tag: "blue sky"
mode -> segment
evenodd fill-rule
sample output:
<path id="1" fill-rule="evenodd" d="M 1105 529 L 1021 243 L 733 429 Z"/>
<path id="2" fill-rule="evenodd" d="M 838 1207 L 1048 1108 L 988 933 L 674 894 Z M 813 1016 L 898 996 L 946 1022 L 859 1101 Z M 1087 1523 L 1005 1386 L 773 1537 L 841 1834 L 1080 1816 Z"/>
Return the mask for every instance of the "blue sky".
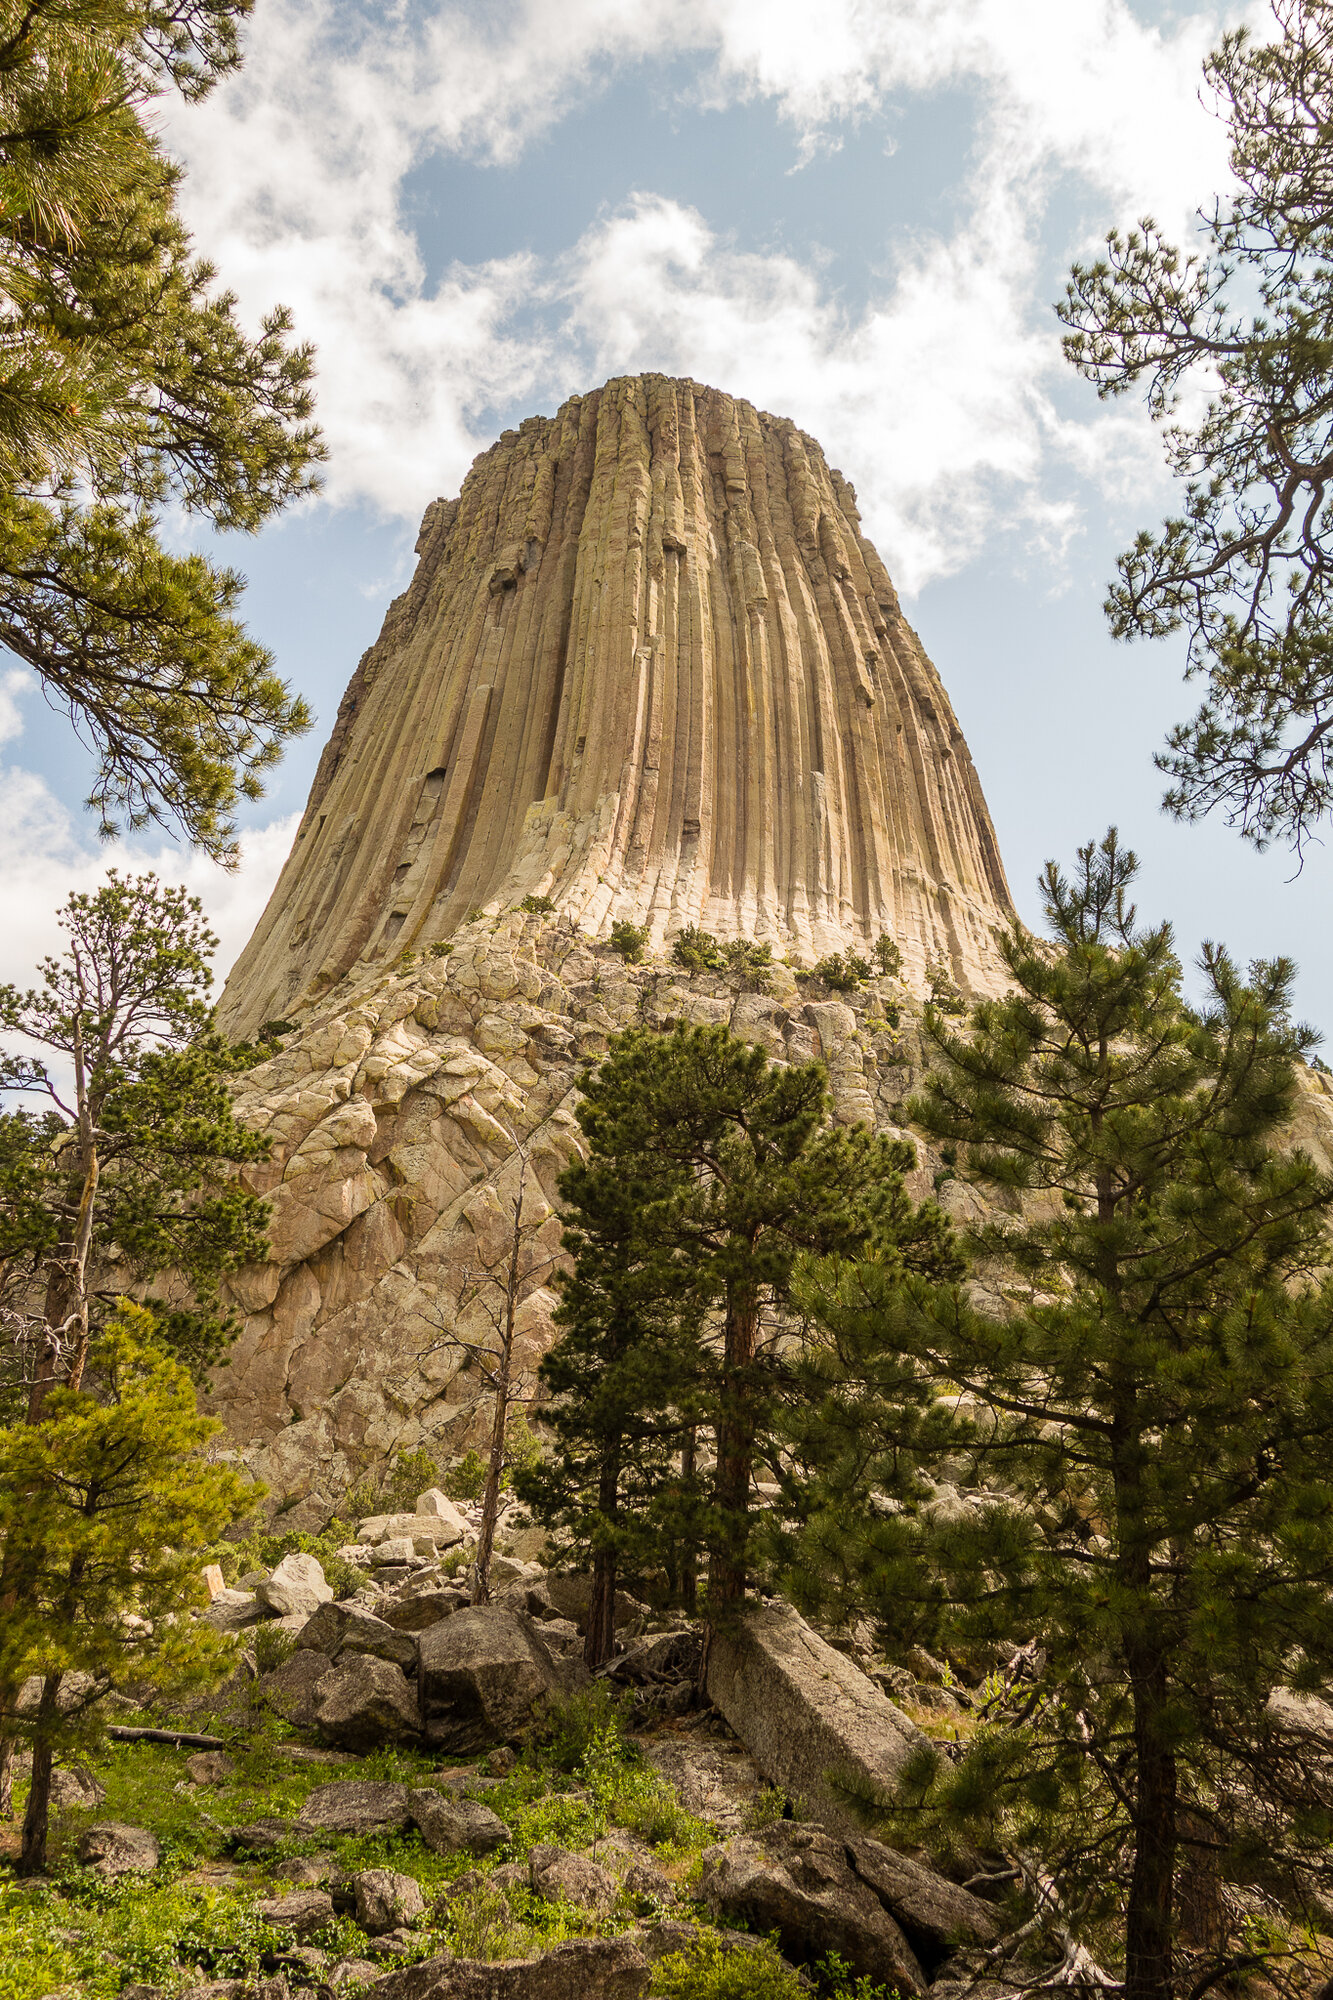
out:
<path id="1" fill-rule="evenodd" d="M 1298 880 L 1284 851 L 1255 855 L 1221 824 L 1185 829 L 1162 818 L 1151 754 L 1170 722 L 1193 707 L 1175 646 L 1112 646 L 1099 607 L 1119 547 L 1172 504 L 1152 429 L 1132 406 L 1103 406 L 1061 363 L 1052 306 L 1069 263 L 1114 225 L 1149 211 L 1180 238 L 1226 171 L 1222 132 L 1198 99 L 1200 58 L 1225 25 L 1270 19 L 1262 5 L 1170 7 L 1139 0 L 599 0 L 364 6 L 346 0 L 258 0 L 246 70 L 197 111 L 163 107 L 164 132 L 189 169 L 184 201 L 199 242 L 252 315 L 281 298 L 319 348 L 320 412 L 332 447 L 326 498 L 251 538 L 216 545 L 250 579 L 244 614 L 319 717 L 247 817 L 247 865 L 232 879 L 149 838 L 118 854 L 100 851 L 77 807 L 87 775 L 69 734 L 16 675 L 0 676 L 6 850 L 0 976 L 23 977 L 61 895 L 109 862 L 143 857 L 201 889 L 232 955 L 255 919 L 283 856 L 342 687 L 410 571 L 417 520 L 430 497 L 456 492 L 470 459 L 503 428 L 613 374 L 654 367 L 702 378 L 800 421 L 858 487 L 865 519 L 951 692 L 983 779 L 1019 908 L 1033 917 L 1036 869 L 1116 821 L 1143 857 L 1141 908 L 1174 917 L 1184 949 L 1218 936 L 1243 957 L 1288 952 L 1300 961 L 1302 1010 L 1333 1030 L 1333 945 L 1327 937 L 1328 857 L 1315 849 Z"/>

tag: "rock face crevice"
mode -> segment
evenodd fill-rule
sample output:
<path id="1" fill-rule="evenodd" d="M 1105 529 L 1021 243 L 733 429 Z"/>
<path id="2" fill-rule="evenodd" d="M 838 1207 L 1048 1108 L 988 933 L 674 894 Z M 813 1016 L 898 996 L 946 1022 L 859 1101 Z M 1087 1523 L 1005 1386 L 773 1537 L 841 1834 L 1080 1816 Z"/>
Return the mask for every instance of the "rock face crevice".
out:
<path id="1" fill-rule="evenodd" d="M 616 380 L 506 434 L 474 463 L 457 500 L 433 502 L 422 524 L 417 572 L 348 685 L 288 862 L 224 995 L 223 1018 L 235 1033 L 296 1012 L 404 951 L 448 938 L 475 913 L 499 915 L 530 897 L 545 898 L 586 937 L 605 937 L 616 918 L 646 923 L 657 946 L 688 922 L 809 958 L 893 933 L 918 984 L 933 961 L 974 992 L 999 985 L 992 935 L 1011 905 L 986 805 L 951 706 L 861 525 L 852 488 L 796 426 L 694 382 L 644 375 Z"/>

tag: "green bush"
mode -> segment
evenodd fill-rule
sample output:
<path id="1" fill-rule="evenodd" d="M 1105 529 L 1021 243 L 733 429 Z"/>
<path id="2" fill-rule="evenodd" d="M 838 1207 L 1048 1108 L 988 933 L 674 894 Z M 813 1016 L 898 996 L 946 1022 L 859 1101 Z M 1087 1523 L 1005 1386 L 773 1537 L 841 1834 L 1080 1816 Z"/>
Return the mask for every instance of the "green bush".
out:
<path id="1" fill-rule="evenodd" d="M 873 954 L 877 968 L 884 977 L 899 977 L 902 967 L 902 953 L 897 943 L 891 936 L 884 934 L 877 939 L 873 948 Z"/>
<path id="2" fill-rule="evenodd" d="M 543 1759 L 556 1769 L 570 1774 L 581 1767 L 591 1752 L 611 1750 L 622 1760 L 628 1753 L 624 1738 L 633 1696 L 616 1693 L 604 1680 L 597 1680 L 554 1702 L 548 1709 L 543 1742 Z"/>
<path id="3" fill-rule="evenodd" d="M 343 1519 L 336 1519 L 318 1536 L 295 1530 L 284 1534 L 253 1529 L 242 1541 L 217 1543 L 201 1552 L 201 1563 L 218 1563 L 228 1585 L 234 1587 L 243 1574 L 258 1569 L 272 1570 L 288 1553 L 309 1553 L 319 1561 L 336 1599 L 347 1598 L 359 1588 L 363 1578 L 360 1569 L 336 1553 L 353 1539 L 356 1529 Z"/>
<path id="4" fill-rule="evenodd" d="M 806 1990 L 798 1973 L 784 1961 L 772 1942 L 756 1940 L 752 1945 L 728 1944 L 716 1935 L 704 1932 L 683 1951 L 670 1954 L 658 1961 L 653 1990 L 668 2000 L 805 2000 Z"/>
<path id="5" fill-rule="evenodd" d="M 274 1622 L 261 1624 L 253 1629 L 250 1639 L 250 1648 L 253 1652 L 260 1673 L 272 1672 L 285 1663 L 296 1650 L 296 1636 L 294 1632 Z"/>
<path id="6" fill-rule="evenodd" d="M 677 934 L 672 943 L 672 958 L 675 963 L 691 973 L 718 972 L 726 969 L 726 959 L 716 937 L 694 925 L 688 925 Z"/>
<path id="7" fill-rule="evenodd" d="M 615 951 L 628 963 L 642 963 L 649 927 L 636 925 L 627 921 L 618 920 L 613 923 L 609 939 L 610 948 Z"/>
<path id="8" fill-rule="evenodd" d="M 382 1506 L 379 1511 L 390 1513 L 410 1512 L 414 1510 L 417 1495 L 438 1483 L 439 1471 L 435 1457 L 423 1447 L 409 1453 L 403 1452 L 396 1455 L 381 1495 Z"/>
<path id="9" fill-rule="evenodd" d="M 851 992 L 860 987 L 871 975 L 872 968 L 867 960 L 852 952 L 833 953 L 820 960 L 806 977 L 821 981 L 833 991 Z"/>
<path id="10" fill-rule="evenodd" d="M 463 1456 L 440 1474 L 440 1486 L 448 1497 L 456 1501 L 475 1502 L 481 1498 L 486 1474 L 485 1463 L 475 1448 L 470 1448 Z"/>
<path id="11" fill-rule="evenodd" d="M 952 1015 L 964 1015 L 967 1010 L 966 1003 L 954 981 L 948 968 L 941 960 L 927 966 L 926 975 L 930 990 L 930 1002 L 942 1013 Z"/>
<path id="12" fill-rule="evenodd" d="M 771 989 L 772 946 L 737 938 L 726 945 L 724 955 L 728 971 L 739 979 L 747 989 L 759 993 L 766 993 Z"/>
<path id="13" fill-rule="evenodd" d="M 555 908 L 555 904 L 549 897 L 543 896 L 529 895 L 524 898 L 518 907 L 522 912 L 528 914 L 551 914 Z"/>

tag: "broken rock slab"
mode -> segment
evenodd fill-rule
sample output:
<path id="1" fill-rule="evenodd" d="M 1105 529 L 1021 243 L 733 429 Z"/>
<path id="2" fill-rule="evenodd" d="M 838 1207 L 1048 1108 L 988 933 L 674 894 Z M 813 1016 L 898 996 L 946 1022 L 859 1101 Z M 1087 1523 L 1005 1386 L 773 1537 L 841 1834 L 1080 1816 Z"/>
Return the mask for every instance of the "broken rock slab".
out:
<path id="1" fill-rule="evenodd" d="M 924 1864 L 867 1836 L 847 1842 L 847 1855 L 856 1873 L 874 1892 L 904 1930 L 917 1951 L 933 1965 L 939 1955 L 959 1943 L 990 1945 L 1000 1936 L 1001 1926 L 993 1908 Z"/>
<path id="2" fill-rule="evenodd" d="M 732 1631 L 713 1634 L 707 1666 L 707 1693 L 754 1757 L 762 1773 L 826 1824 L 853 1834 L 861 1829 L 837 1781 L 846 1780 L 858 1791 L 890 1792 L 909 1758 L 929 1743 L 923 1734 L 849 1659 L 822 1640 L 791 1607 L 776 1601 L 752 1611 Z"/>
<path id="3" fill-rule="evenodd" d="M 353 1604 L 330 1601 L 320 1606 L 305 1624 L 298 1638 L 298 1649 L 312 1650 L 335 1662 L 345 1653 L 368 1655 L 387 1660 L 405 1672 L 416 1673 L 417 1644 L 408 1632 L 399 1630 L 379 1616 Z"/>
<path id="4" fill-rule="evenodd" d="M 313 1692 L 315 1721 L 322 1740 L 342 1749 L 366 1751 L 388 1744 L 407 1744 L 420 1741 L 421 1721 L 413 1688 L 397 1664 L 362 1653 L 347 1653 L 320 1679 Z"/>
<path id="5" fill-rule="evenodd" d="M 118 1822 L 104 1822 L 86 1828 L 79 1837 L 76 1849 L 78 1859 L 104 1878 L 113 1879 L 125 1874 L 150 1872 L 157 1866 L 160 1856 L 159 1843 L 149 1830 Z"/>
<path id="6" fill-rule="evenodd" d="M 385 1869 L 370 1869 L 358 1872 L 352 1877 L 357 1923 L 370 1935 L 381 1936 L 411 1925 L 425 1913 L 425 1902 L 419 1885 L 412 1876 Z"/>
<path id="7" fill-rule="evenodd" d="M 321 1604 L 333 1601 L 334 1592 L 327 1582 L 321 1565 L 313 1555 L 293 1551 L 281 1559 L 269 1578 L 256 1584 L 255 1595 L 268 1612 L 279 1617 L 301 1616 L 308 1619 Z"/>
<path id="8" fill-rule="evenodd" d="M 785 1955 L 800 1962 L 815 1962 L 832 1952 L 846 1960 L 854 1975 L 908 1994 L 923 1994 L 929 1981 L 902 1928 L 850 1866 L 843 1840 L 820 1827 L 784 1822 L 762 1837 L 742 1837 L 705 1851 L 699 1893 L 713 1915 L 741 1920 L 760 1933 L 776 1932 Z"/>
<path id="9" fill-rule="evenodd" d="M 405 1968 L 376 1982 L 369 1990 L 373 2000 L 641 2000 L 648 1987 L 648 1964 L 631 1936 L 572 1940 L 533 1958 L 491 1962 L 439 1956 Z"/>
<path id="10" fill-rule="evenodd" d="M 438 1855 L 464 1851 L 482 1855 L 496 1851 L 510 1842 L 512 1829 L 481 1801 L 444 1797 L 436 1790 L 418 1789 L 410 1792 L 409 1805 L 412 1817 L 426 1845 Z"/>
<path id="11" fill-rule="evenodd" d="M 387 1828 L 405 1828 L 410 1824 L 409 1789 L 406 1785 L 386 1781 L 348 1780 L 334 1782 L 315 1788 L 307 1797 L 296 1829 L 303 1835 L 322 1833 L 361 1834 Z"/>

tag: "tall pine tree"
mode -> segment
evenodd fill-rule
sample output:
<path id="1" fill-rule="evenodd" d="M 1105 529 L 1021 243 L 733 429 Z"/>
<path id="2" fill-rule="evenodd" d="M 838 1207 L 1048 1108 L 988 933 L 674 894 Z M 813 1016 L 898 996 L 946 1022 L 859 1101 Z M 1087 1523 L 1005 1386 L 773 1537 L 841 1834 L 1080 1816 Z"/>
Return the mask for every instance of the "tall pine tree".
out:
<path id="1" fill-rule="evenodd" d="M 830 1272 L 810 1300 L 826 1328 L 821 1412 L 804 1445 L 824 1462 L 824 1488 L 803 1541 L 803 1575 L 897 1631 L 904 1615 L 932 1615 L 946 1642 L 1035 1638 L 1047 1661 L 1014 1726 L 983 1729 L 963 1762 L 920 1774 L 929 1811 L 1052 1858 L 1068 1922 L 1123 1919 L 1127 2000 L 1168 2000 L 1180 1974 L 1175 1888 L 1182 1861 L 1296 1891 L 1328 1871 L 1329 1801 L 1281 1739 L 1268 1698 L 1275 1686 L 1328 1689 L 1333 1679 L 1333 1306 L 1326 1233 L 1333 1181 L 1278 1138 L 1296 1103 L 1296 1066 L 1314 1038 L 1289 1020 L 1290 965 L 1256 965 L 1244 980 L 1221 949 L 1204 948 L 1204 1002 L 1187 1004 L 1169 926 L 1140 929 L 1126 895 L 1137 865 L 1112 834 L 1081 851 L 1073 884 L 1051 864 L 1043 881 L 1054 947 L 1015 930 L 1003 948 L 1013 991 L 979 1006 L 962 1029 L 927 1014 L 938 1061 L 913 1116 L 960 1149 L 966 1171 L 1002 1199 L 970 1244 L 1014 1301 L 1009 1318 L 986 1317 L 959 1288 L 883 1285 L 874 1270 Z M 921 1473 L 957 1477 L 960 1466 L 983 1505 L 924 1506 Z M 1194 1992 L 1228 1965 L 1226 1946 L 1188 1966 Z M 908 1504 L 900 1511 L 847 1504 L 877 1489 Z"/>

